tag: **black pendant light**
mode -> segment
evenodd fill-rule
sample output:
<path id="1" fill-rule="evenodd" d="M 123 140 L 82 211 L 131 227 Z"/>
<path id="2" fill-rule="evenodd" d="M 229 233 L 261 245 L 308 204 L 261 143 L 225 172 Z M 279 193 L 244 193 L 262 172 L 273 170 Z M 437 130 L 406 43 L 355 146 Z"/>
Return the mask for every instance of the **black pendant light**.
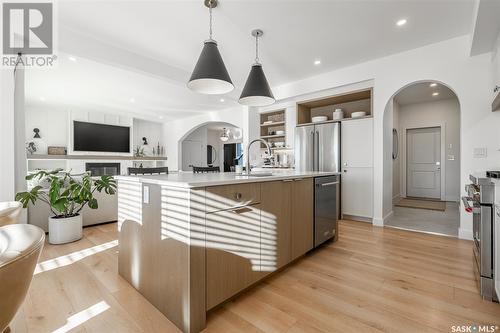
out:
<path id="1" fill-rule="evenodd" d="M 255 63 L 253 64 L 238 103 L 249 106 L 264 106 L 273 104 L 275 100 L 270 87 L 263 71 L 258 55 L 258 38 L 263 35 L 263 31 L 259 29 L 254 29 L 252 33 L 256 40 L 256 54 Z"/>
<path id="2" fill-rule="evenodd" d="M 192 90 L 204 94 L 222 94 L 227 93 L 233 90 L 234 86 L 228 73 L 225 66 L 217 46 L 217 42 L 212 37 L 212 8 L 217 7 L 217 0 L 205 0 L 205 4 L 209 9 L 210 20 L 209 39 L 204 42 L 204 46 L 187 85 Z"/>

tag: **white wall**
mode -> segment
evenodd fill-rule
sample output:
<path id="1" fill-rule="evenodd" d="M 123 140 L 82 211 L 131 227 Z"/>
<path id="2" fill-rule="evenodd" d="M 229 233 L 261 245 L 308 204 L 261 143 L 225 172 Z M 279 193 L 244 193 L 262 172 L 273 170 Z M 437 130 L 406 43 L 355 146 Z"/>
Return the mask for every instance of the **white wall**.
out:
<path id="1" fill-rule="evenodd" d="M 67 147 L 69 142 L 68 133 L 69 132 L 68 125 L 69 123 L 68 112 L 64 107 L 48 105 L 26 105 L 25 133 L 26 141 L 30 141 L 34 135 L 33 129 L 37 127 L 40 131 L 39 133 L 43 141 L 49 146 L 62 146 Z"/>
<path id="2" fill-rule="evenodd" d="M 157 149 L 157 147 L 159 142 L 160 146 L 164 146 L 163 135 L 162 130 L 163 124 L 158 122 L 148 121 L 140 119 L 133 119 L 133 148 L 142 146 L 143 142 L 142 137 L 147 137 L 148 145 Z"/>
<path id="3" fill-rule="evenodd" d="M 328 72 L 302 80 L 272 88 L 277 100 L 287 99 L 300 95 L 309 94 L 368 80 L 374 80 L 373 108 L 374 122 L 374 224 L 383 226 L 383 215 L 384 199 L 392 200 L 392 195 L 384 196 L 384 191 L 392 192 L 392 172 L 384 176 L 384 166 L 392 166 L 391 154 L 384 155 L 384 149 L 391 149 L 390 145 L 384 148 L 384 110 L 394 94 L 402 88 L 415 82 L 432 80 L 446 84 L 457 94 L 461 108 L 462 137 L 460 189 L 468 182 L 468 173 L 500 167 L 500 135 L 498 129 L 500 125 L 500 112 L 491 113 L 491 91 L 492 73 L 491 54 L 485 54 L 469 58 L 470 37 L 467 35 L 352 66 Z M 461 217 L 459 237 L 471 239 L 472 235 L 472 226 L 471 221 L 464 213 Z M 487 158 L 477 160 L 471 156 L 474 147 L 485 147 L 489 150 Z"/>
<path id="4" fill-rule="evenodd" d="M 398 200 L 401 196 L 401 181 L 400 179 L 401 175 L 400 171 L 401 163 L 402 150 L 401 143 L 402 145 L 401 135 L 401 131 L 399 125 L 400 106 L 393 98 L 393 123 L 392 128 L 397 129 L 398 145 L 397 159 L 393 159 L 393 190 L 392 194 L 393 198 L 393 203 Z"/>
<path id="5" fill-rule="evenodd" d="M 1 69 L 0 74 L 0 146 L 0 201 L 13 201 L 15 194 L 15 164 L 14 135 L 15 131 L 14 122 L 14 80 L 13 71 L 9 69 Z"/>
<path id="6" fill-rule="evenodd" d="M 253 139 L 259 137 L 258 124 L 258 117 L 257 110 L 249 110 L 249 108 L 237 106 L 238 107 L 216 112 L 208 112 L 202 115 L 168 122 L 165 122 L 163 126 L 163 134 L 166 150 L 166 154 L 168 158 L 168 166 L 170 170 L 175 171 L 181 169 L 181 141 L 195 129 L 207 123 L 214 122 L 221 122 L 231 124 L 243 130 L 243 144 L 248 143 L 250 138 Z M 256 153 L 252 153 L 251 159 L 257 159 Z"/>
<path id="7" fill-rule="evenodd" d="M 402 136 L 401 157 L 406 156 L 406 136 L 405 129 L 415 128 L 445 126 L 440 130 L 444 133 L 445 141 L 445 160 L 442 161 L 445 179 L 444 199 L 448 201 L 458 201 L 460 196 L 460 107 L 457 98 L 442 100 L 424 103 L 419 103 L 401 106 L 399 114 L 399 130 Z M 406 181 L 404 178 L 406 165 L 404 159 L 400 166 L 401 183 L 400 192 L 404 194 Z"/>

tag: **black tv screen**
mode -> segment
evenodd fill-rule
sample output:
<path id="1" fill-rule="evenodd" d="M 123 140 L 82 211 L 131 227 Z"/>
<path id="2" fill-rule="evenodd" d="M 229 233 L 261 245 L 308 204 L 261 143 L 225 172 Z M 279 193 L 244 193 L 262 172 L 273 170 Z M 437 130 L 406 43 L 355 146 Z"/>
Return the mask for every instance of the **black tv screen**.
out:
<path id="1" fill-rule="evenodd" d="M 86 122 L 74 121 L 73 131 L 74 141 L 74 151 L 108 152 L 130 153 L 130 128 L 128 127 L 92 123 Z"/>

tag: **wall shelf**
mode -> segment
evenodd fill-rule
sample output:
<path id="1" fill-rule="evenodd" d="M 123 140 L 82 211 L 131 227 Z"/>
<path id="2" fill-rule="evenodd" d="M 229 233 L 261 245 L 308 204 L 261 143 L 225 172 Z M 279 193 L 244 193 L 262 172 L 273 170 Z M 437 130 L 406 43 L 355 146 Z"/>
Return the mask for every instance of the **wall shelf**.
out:
<path id="1" fill-rule="evenodd" d="M 166 161 L 168 157 L 164 156 L 146 156 L 142 157 L 128 156 L 106 155 L 28 155 L 26 160 L 116 160 L 139 161 Z"/>
<path id="2" fill-rule="evenodd" d="M 285 121 L 280 121 L 280 122 L 264 123 L 263 123 L 259 126 L 264 127 L 269 127 L 285 125 Z"/>
<path id="3" fill-rule="evenodd" d="M 297 103 L 297 126 L 312 123 L 311 118 L 317 116 L 327 116 L 328 118 L 327 122 L 332 122 L 333 112 L 336 108 L 343 109 L 344 117 L 341 121 L 366 118 L 372 116 L 372 89 L 362 90 L 344 94 L 327 97 L 313 100 L 305 101 Z M 358 111 L 366 111 L 367 117 L 351 118 L 351 114 Z"/>

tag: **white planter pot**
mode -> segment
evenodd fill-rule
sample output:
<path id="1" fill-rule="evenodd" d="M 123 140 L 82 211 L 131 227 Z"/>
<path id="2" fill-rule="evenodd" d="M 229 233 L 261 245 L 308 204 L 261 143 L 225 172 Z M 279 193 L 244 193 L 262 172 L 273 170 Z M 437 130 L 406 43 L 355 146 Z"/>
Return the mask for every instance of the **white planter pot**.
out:
<path id="1" fill-rule="evenodd" d="M 49 230 L 49 243 L 54 244 L 62 244 L 71 242 L 76 241 L 82 238 L 82 218 L 81 214 L 76 216 L 67 218 L 56 218 L 50 217 L 48 218 Z"/>

